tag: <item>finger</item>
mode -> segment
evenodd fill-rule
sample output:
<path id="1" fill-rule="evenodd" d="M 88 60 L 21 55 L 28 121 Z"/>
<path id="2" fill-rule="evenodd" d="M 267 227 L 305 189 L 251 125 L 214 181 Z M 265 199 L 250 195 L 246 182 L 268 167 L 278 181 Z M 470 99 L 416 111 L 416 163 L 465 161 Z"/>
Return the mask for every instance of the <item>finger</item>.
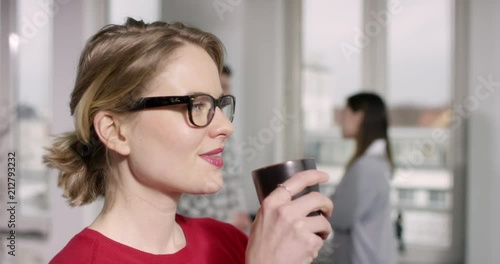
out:
<path id="1" fill-rule="evenodd" d="M 302 251 L 305 255 L 303 256 L 309 256 L 313 259 L 317 257 L 318 253 L 322 246 L 325 240 L 331 232 L 331 226 L 325 218 L 321 216 L 314 217 L 304 217 L 295 221 L 291 227 L 286 230 L 293 233 L 292 240 L 297 241 L 301 246 Z"/>
<path id="2" fill-rule="evenodd" d="M 330 223 L 329 222 L 325 217 L 321 216 L 314 216 L 312 217 L 307 217 L 305 221 L 306 221 L 305 228 L 307 228 L 310 232 L 315 234 L 321 237 L 323 239 L 321 240 L 326 240 L 331 232 L 332 232 L 332 228 Z"/>
<path id="3" fill-rule="evenodd" d="M 287 210 L 287 213 L 297 216 L 305 216 L 311 213 L 311 212 L 320 211 L 322 212 L 323 216 L 330 217 L 332 213 L 333 209 L 333 203 L 331 199 L 323 195 L 318 192 L 311 192 L 300 197 L 296 199 L 289 204 L 285 206 L 284 210 Z"/>
<path id="4" fill-rule="evenodd" d="M 306 253 L 309 257 L 305 258 L 310 262 L 304 262 L 307 263 L 313 263 L 314 259 L 318 258 L 319 252 L 324 244 L 324 239 L 323 239 L 319 236 L 318 235 L 313 233 L 309 233 L 305 241 L 304 245 L 307 249 L 307 253 Z"/>
<path id="5" fill-rule="evenodd" d="M 291 200 L 293 196 L 297 194 L 307 187 L 328 181 L 329 176 L 324 172 L 316 170 L 309 170 L 305 171 L 302 171 L 295 174 L 293 176 L 283 183 L 281 187 L 279 186 L 264 199 L 264 204 L 268 204 L 279 205 L 287 203 Z"/>
<path id="6" fill-rule="evenodd" d="M 310 217 L 304 217 L 296 220 L 293 225 L 293 229 L 296 234 L 307 234 L 314 234 L 318 236 L 323 240 L 327 239 L 332 230 L 331 224 L 329 222 L 325 217 L 321 216 L 314 216 Z M 296 235 L 299 237 L 301 235 Z"/>
<path id="7" fill-rule="evenodd" d="M 311 186 L 328 181 L 329 176 L 324 172 L 316 170 L 309 170 L 303 171 L 297 173 L 282 184 L 288 188 L 276 188 L 279 189 L 285 189 L 283 190 L 274 190 L 279 194 L 275 194 L 288 199 L 290 199 L 290 195 L 293 196 L 297 194 L 307 187 Z M 290 191 L 290 193 L 287 192 Z"/>

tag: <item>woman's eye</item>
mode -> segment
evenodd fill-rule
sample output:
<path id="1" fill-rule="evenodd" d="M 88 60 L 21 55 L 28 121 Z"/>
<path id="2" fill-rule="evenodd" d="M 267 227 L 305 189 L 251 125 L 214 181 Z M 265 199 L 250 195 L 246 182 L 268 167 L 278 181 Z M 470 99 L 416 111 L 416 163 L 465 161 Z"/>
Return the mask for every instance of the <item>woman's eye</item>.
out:
<path id="1" fill-rule="evenodd" d="M 207 109 L 207 105 L 209 104 L 201 102 L 198 102 L 193 104 L 193 110 L 198 111 L 204 111 Z"/>
<path id="2" fill-rule="evenodd" d="M 200 111 L 202 106 L 202 104 L 200 103 L 194 103 L 193 106 L 193 110 Z"/>

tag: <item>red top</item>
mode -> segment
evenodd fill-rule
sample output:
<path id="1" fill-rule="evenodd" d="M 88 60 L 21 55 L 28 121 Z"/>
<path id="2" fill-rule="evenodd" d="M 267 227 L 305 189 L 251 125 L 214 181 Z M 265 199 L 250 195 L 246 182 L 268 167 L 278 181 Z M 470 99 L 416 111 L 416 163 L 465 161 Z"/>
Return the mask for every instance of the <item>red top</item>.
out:
<path id="1" fill-rule="evenodd" d="M 69 243 L 51 260 L 50 264 L 64 264 L 68 263 L 75 264 L 140 264 L 144 263 L 153 264 L 193 263 L 200 264 L 216 263 L 239 264 L 245 263 L 245 253 L 248 240 L 246 235 L 231 225 L 208 218 L 188 218 L 177 214 L 176 221 L 181 227 L 186 238 L 186 246 L 174 254 L 157 255 L 144 252 L 114 241 L 94 230 L 86 228 L 71 239 Z"/>

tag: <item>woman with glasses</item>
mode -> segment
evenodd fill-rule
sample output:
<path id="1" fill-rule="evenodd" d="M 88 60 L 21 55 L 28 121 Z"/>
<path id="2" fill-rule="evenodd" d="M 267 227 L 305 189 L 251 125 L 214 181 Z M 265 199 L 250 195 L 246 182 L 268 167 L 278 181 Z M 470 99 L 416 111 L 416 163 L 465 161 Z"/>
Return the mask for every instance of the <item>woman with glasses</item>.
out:
<path id="1" fill-rule="evenodd" d="M 327 175 L 318 171 L 300 172 L 285 183 L 286 188 L 278 188 L 269 195 L 258 212 L 249 237 L 231 225 L 210 219 L 192 219 L 175 213 L 181 194 L 208 194 L 217 192 L 223 185 L 221 172 L 224 162 L 221 156 L 227 139 L 233 132 L 232 121 L 236 103 L 233 96 L 223 94 L 219 77 L 223 62 L 223 45 L 214 35 L 178 23 L 172 24 L 157 22 L 149 24 L 129 18 L 124 26 L 111 25 L 104 28 L 90 39 L 81 55 L 75 87 L 71 96 L 70 109 L 75 121 L 75 131 L 58 136 L 44 157 L 44 162 L 50 167 L 59 170 L 59 184 L 72 207 L 87 204 L 102 196 L 105 200 L 103 209 L 93 223 L 78 234 L 53 259 L 51 263 L 286 263 L 309 263 L 315 258 L 331 228 L 326 217 L 331 215 L 333 205 L 329 199 L 315 192 L 292 201 L 291 197 L 307 186 L 327 181 Z M 320 209 L 324 216 L 306 217 L 307 213 Z"/>
<path id="2" fill-rule="evenodd" d="M 394 229 L 391 220 L 390 191 L 390 182 L 393 167 L 388 134 L 388 118 L 385 104 L 379 96 L 373 93 L 364 92 L 353 95 L 347 99 L 347 104 L 344 110 L 341 123 L 343 137 L 354 139 L 356 143 L 355 152 L 347 165 L 346 172 L 341 181 L 338 185 L 332 199 L 336 206 L 335 210 L 331 218 L 334 231 L 332 263 L 339 264 L 392 264 L 396 263 L 396 249 Z"/>

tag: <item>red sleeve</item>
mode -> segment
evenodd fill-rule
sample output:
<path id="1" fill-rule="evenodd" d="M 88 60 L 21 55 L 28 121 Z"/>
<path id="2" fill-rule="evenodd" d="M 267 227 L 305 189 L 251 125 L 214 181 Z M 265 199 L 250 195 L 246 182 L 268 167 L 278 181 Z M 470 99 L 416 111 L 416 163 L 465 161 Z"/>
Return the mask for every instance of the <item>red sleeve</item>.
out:
<path id="1" fill-rule="evenodd" d="M 88 264 L 93 263 L 93 256 L 95 241 L 91 238 L 78 234 L 74 237 L 73 237 L 67 245 L 48 263 L 50 264 Z"/>

